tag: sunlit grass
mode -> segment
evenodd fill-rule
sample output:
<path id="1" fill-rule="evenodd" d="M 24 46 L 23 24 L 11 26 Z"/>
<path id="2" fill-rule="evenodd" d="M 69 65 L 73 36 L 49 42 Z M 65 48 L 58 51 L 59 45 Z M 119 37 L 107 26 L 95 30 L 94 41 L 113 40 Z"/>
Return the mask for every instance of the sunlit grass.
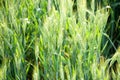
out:
<path id="1" fill-rule="evenodd" d="M 102 60 L 99 62 L 100 58 L 100 53 L 101 53 L 100 49 L 102 36 L 105 25 L 106 25 L 107 19 L 109 15 L 107 11 L 107 7 L 102 8 L 98 9 L 95 13 L 94 8 L 95 5 L 92 1 L 91 6 L 91 11 L 90 9 L 88 10 L 86 6 L 86 0 L 78 0 L 77 5 L 78 9 L 77 12 L 73 12 L 72 8 L 73 2 L 74 1 L 68 0 L 54 0 L 54 2 L 50 2 L 49 7 L 46 0 L 23 0 L 25 1 L 19 0 L 6 0 L 5 2 L 5 6 L 0 6 L 1 7 L 0 14 L 0 54 L 2 63 L 0 63 L 0 79 L 3 80 L 25 80 L 29 78 L 31 80 L 31 78 L 34 80 L 41 80 L 39 79 L 46 80 L 77 80 L 75 79 L 82 80 L 108 80 L 109 78 L 109 74 L 106 74 L 105 69 L 107 65 L 107 59 L 106 61 Z M 86 19 L 86 11 L 89 15 L 88 19 Z M 119 75 L 118 78 L 119 80 Z"/>

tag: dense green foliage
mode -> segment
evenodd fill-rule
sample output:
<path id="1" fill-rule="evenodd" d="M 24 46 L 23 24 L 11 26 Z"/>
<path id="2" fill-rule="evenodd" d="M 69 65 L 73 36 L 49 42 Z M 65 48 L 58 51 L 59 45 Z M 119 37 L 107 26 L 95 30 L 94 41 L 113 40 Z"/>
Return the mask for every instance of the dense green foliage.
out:
<path id="1" fill-rule="evenodd" d="M 89 4 L 91 4 L 91 9 L 89 10 L 87 9 L 86 2 L 85 0 L 78 0 L 77 3 L 77 8 L 77 12 L 73 12 L 73 4 L 74 4 L 72 0 L 5 0 L 1 0 L 0 5 L 0 80 L 109 80 L 109 72 L 105 71 L 107 63 L 108 65 L 109 59 L 104 62 L 104 60 L 100 60 L 100 56 L 101 52 L 100 50 L 103 31 L 107 22 L 107 19 L 109 15 L 108 10 L 108 6 L 106 6 L 102 8 L 100 7 L 95 10 L 95 5 L 93 1 Z M 112 74 L 114 79 L 119 80 L 120 78 L 119 76 L 120 74 L 118 71 L 118 76 L 114 74 L 114 71 Z M 89 15 L 86 20 L 86 14 L 90 14 Z M 119 70 L 119 65 L 118 68 Z"/>

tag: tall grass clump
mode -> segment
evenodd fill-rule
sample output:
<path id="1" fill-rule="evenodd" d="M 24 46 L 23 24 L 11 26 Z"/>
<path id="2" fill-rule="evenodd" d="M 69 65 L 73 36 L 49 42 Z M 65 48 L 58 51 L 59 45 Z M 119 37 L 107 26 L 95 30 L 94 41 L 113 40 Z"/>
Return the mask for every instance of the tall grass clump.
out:
<path id="1" fill-rule="evenodd" d="M 101 51 L 100 50 L 102 34 L 107 21 L 107 19 L 109 15 L 106 7 L 102 8 L 98 8 L 95 12 L 94 7 L 95 7 L 94 0 L 90 3 L 91 5 L 91 9 L 87 9 L 86 0 L 78 0 L 77 3 L 77 8 L 78 8 L 76 12 L 73 12 L 73 6 L 74 4 L 72 0 L 17 0 L 8 0 L 1 2 L 0 9 L 0 79 L 3 80 L 66 80 L 103 80 L 108 80 L 109 75 L 106 75 L 105 70 L 106 63 L 103 61 L 99 61 L 100 59 L 100 55 Z M 86 15 L 90 15 L 87 17 L 86 19 Z"/>

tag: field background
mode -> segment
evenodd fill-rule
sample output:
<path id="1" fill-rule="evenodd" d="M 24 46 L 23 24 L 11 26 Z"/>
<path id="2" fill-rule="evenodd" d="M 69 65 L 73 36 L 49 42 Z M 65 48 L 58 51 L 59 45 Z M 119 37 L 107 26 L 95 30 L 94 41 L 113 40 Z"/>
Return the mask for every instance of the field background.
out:
<path id="1" fill-rule="evenodd" d="M 108 65 L 109 59 L 105 61 L 103 57 L 101 57 L 101 48 L 100 50 L 101 45 L 102 35 L 105 34 L 103 31 L 107 22 L 107 19 L 109 15 L 109 11 L 110 7 L 109 4 L 101 8 L 101 5 L 95 10 L 94 0 L 91 1 L 90 9 L 87 9 L 86 0 L 78 0 L 76 4 L 78 8 L 77 11 L 73 11 L 73 0 L 4 0 L 0 0 L 0 56 L 0 80 L 109 80 L 109 76 L 111 76 L 107 70 L 105 73 L 106 65 Z M 113 71 L 112 75 L 115 80 L 120 80 L 120 72 L 117 76 Z M 86 14 L 89 14 L 88 19 L 86 19 Z"/>

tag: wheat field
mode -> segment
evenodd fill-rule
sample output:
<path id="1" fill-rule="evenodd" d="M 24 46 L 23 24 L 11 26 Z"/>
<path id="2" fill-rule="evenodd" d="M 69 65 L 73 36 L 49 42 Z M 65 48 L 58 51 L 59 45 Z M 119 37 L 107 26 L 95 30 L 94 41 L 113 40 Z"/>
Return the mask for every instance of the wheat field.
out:
<path id="1" fill-rule="evenodd" d="M 89 3 L 91 9 L 88 9 L 86 3 L 88 2 L 85 0 L 78 0 L 76 5 L 77 7 L 77 11 L 73 11 L 74 1 L 70 0 L 0 0 L 0 80 L 110 80 L 112 75 L 113 80 L 120 80 L 119 64 L 117 66 L 117 75 L 111 68 L 111 75 L 109 70 L 110 66 L 117 60 L 119 62 L 119 52 L 120 54 L 119 47 L 117 51 L 115 57 L 106 59 L 101 54 L 101 45 L 102 35 L 105 34 L 104 31 L 108 19 L 110 6 L 109 5 L 102 7 L 99 4 L 95 11 L 95 5 L 94 0 L 92 0 Z M 109 68 L 106 67 L 110 62 Z"/>

